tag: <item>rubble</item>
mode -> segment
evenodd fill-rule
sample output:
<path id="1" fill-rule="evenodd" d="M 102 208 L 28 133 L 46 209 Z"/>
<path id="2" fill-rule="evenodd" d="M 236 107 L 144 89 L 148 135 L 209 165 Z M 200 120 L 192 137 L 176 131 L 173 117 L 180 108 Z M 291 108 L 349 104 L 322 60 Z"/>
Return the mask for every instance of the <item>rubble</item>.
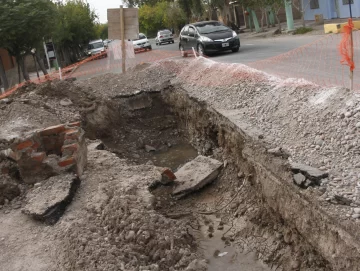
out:
<path id="1" fill-rule="evenodd" d="M 85 142 L 84 132 L 80 127 L 80 122 L 64 124 L 58 125 L 46 128 L 33 133 L 29 136 L 22 138 L 17 138 L 11 146 L 12 152 L 8 153 L 9 157 L 13 158 L 17 162 L 22 180 L 26 183 L 30 184 L 42 181 L 52 176 L 61 174 L 61 172 L 68 171 L 75 172 L 78 176 L 82 175 L 86 162 L 86 158 L 87 150 Z"/>
<path id="2" fill-rule="evenodd" d="M 35 219 L 45 221 L 53 225 L 60 217 L 65 210 L 66 206 L 71 202 L 80 183 L 79 178 L 73 174 L 67 174 L 65 175 L 60 175 L 52 177 L 44 181 L 39 185 L 36 186 L 30 191 L 26 194 L 26 204 L 22 210 L 23 213 L 29 215 Z"/>
<path id="3" fill-rule="evenodd" d="M 221 162 L 211 158 L 200 155 L 193 160 L 189 162 L 179 169 L 175 174 L 178 185 L 171 194 L 178 196 L 183 196 L 187 194 L 197 190 L 203 187 L 213 181 L 218 175 L 223 164 Z"/>

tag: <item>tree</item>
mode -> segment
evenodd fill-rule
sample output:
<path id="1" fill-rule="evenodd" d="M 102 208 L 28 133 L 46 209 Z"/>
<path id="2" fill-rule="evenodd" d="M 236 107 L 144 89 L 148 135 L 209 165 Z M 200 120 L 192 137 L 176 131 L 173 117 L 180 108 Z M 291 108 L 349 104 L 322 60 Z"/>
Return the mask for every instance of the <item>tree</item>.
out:
<path id="1" fill-rule="evenodd" d="M 2 0 L 0 7 L 0 46 L 6 49 L 16 60 L 23 73 L 24 79 L 26 80 L 30 80 L 24 62 L 24 56 L 30 53 L 31 49 L 39 46 L 43 37 L 48 35 L 53 25 L 52 17 L 54 9 L 54 4 L 49 0 L 19 0 L 15 1 L 11 0 Z"/>
<path id="2" fill-rule="evenodd" d="M 76 61 L 82 55 L 80 48 L 88 43 L 92 39 L 98 38 L 96 32 L 96 23 L 97 17 L 94 11 L 85 0 L 68 0 L 64 3 L 59 1 L 56 5 L 57 8 L 56 25 L 52 38 L 57 47 L 57 54 L 62 55 L 63 65 L 68 65 Z"/>
<path id="3" fill-rule="evenodd" d="M 292 0 L 292 3 L 295 8 L 301 13 L 302 26 L 305 27 L 306 27 L 305 18 L 305 12 L 311 1 L 312 0 Z"/>
<path id="4" fill-rule="evenodd" d="M 95 27 L 96 37 L 98 37 L 104 40 L 108 38 L 108 23 L 104 23 L 106 24 L 96 24 Z"/>

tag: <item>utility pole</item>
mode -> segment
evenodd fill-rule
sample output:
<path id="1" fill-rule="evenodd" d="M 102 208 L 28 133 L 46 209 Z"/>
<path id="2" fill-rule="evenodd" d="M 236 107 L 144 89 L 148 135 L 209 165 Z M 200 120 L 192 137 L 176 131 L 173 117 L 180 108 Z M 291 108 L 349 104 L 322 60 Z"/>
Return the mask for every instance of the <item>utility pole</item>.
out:
<path id="1" fill-rule="evenodd" d="M 292 9 L 292 2 L 288 0 L 284 0 L 285 6 L 286 15 L 287 21 L 287 31 L 293 31 L 294 29 L 294 23 Z"/>

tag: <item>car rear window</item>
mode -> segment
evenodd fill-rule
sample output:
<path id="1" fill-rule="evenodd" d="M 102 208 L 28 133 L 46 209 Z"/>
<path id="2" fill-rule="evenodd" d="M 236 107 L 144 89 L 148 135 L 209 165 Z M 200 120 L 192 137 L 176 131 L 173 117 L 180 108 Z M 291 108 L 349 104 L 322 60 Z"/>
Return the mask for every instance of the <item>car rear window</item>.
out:
<path id="1" fill-rule="evenodd" d="M 104 47 L 104 44 L 102 42 L 98 42 L 96 43 L 88 44 L 88 50 L 102 48 L 100 47 Z"/>
<path id="2" fill-rule="evenodd" d="M 142 39 L 146 39 L 146 36 L 142 34 L 139 34 L 139 38 L 138 39 L 134 39 L 134 41 L 141 40 Z"/>
<path id="3" fill-rule="evenodd" d="M 227 31 L 231 30 L 229 28 L 222 24 L 218 22 L 210 22 L 206 23 L 197 25 L 196 26 L 197 29 L 200 34 L 206 34 L 216 32 Z"/>
<path id="4" fill-rule="evenodd" d="M 164 30 L 166 31 L 162 31 L 158 32 L 160 33 L 160 35 L 170 34 L 172 33 L 168 30 Z"/>

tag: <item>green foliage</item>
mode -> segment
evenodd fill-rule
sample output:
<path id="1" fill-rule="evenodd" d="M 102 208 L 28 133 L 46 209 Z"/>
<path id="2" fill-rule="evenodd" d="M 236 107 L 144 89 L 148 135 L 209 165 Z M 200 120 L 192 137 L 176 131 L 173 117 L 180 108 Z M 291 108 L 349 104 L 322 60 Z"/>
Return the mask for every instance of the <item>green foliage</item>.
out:
<path id="1" fill-rule="evenodd" d="M 299 27 L 301 28 L 297 28 L 293 33 L 294 35 L 301 34 L 305 34 L 312 31 L 313 29 L 309 27 Z"/>
<path id="2" fill-rule="evenodd" d="M 96 33 L 96 21 L 97 17 L 94 11 L 90 9 L 89 5 L 86 1 L 82 0 L 69 0 L 64 3 L 62 2 L 58 2 L 57 5 L 56 28 L 53 34 L 53 38 L 56 43 L 61 46 L 67 46 L 85 44 L 92 39 L 97 38 Z"/>
<path id="3" fill-rule="evenodd" d="M 139 21 L 140 31 L 144 33 L 149 36 L 155 36 L 158 30 L 166 28 L 170 28 L 179 29 L 186 21 L 186 17 L 184 13 L 176 3 L 164 2 L 158 2 L 153 6 L 145 4 L 139 8 Z"/>
<path id="4" fill-rule="evenodd" d="M 53 29 L 54 23 L 54 19 L 53 17 L 56 12 L 55 5 L 49 0 L 19 0 L 15 1 L 11 0 L 2 0 L 0 6 L 0 46 L 8 50 L 10 54 L 18 58 L 21 54 L 28 53 L 32 48 L 37 47 L 41 44 L 43 37 L 47 37 Z"/>
<path id="5" fill-rule="evenodd" d="M 95 27 L 96 37 L 100 38 L 104 40 L 108 38 L 108 23 L 104 23 L 106 24 L 96 24 Z"/>

